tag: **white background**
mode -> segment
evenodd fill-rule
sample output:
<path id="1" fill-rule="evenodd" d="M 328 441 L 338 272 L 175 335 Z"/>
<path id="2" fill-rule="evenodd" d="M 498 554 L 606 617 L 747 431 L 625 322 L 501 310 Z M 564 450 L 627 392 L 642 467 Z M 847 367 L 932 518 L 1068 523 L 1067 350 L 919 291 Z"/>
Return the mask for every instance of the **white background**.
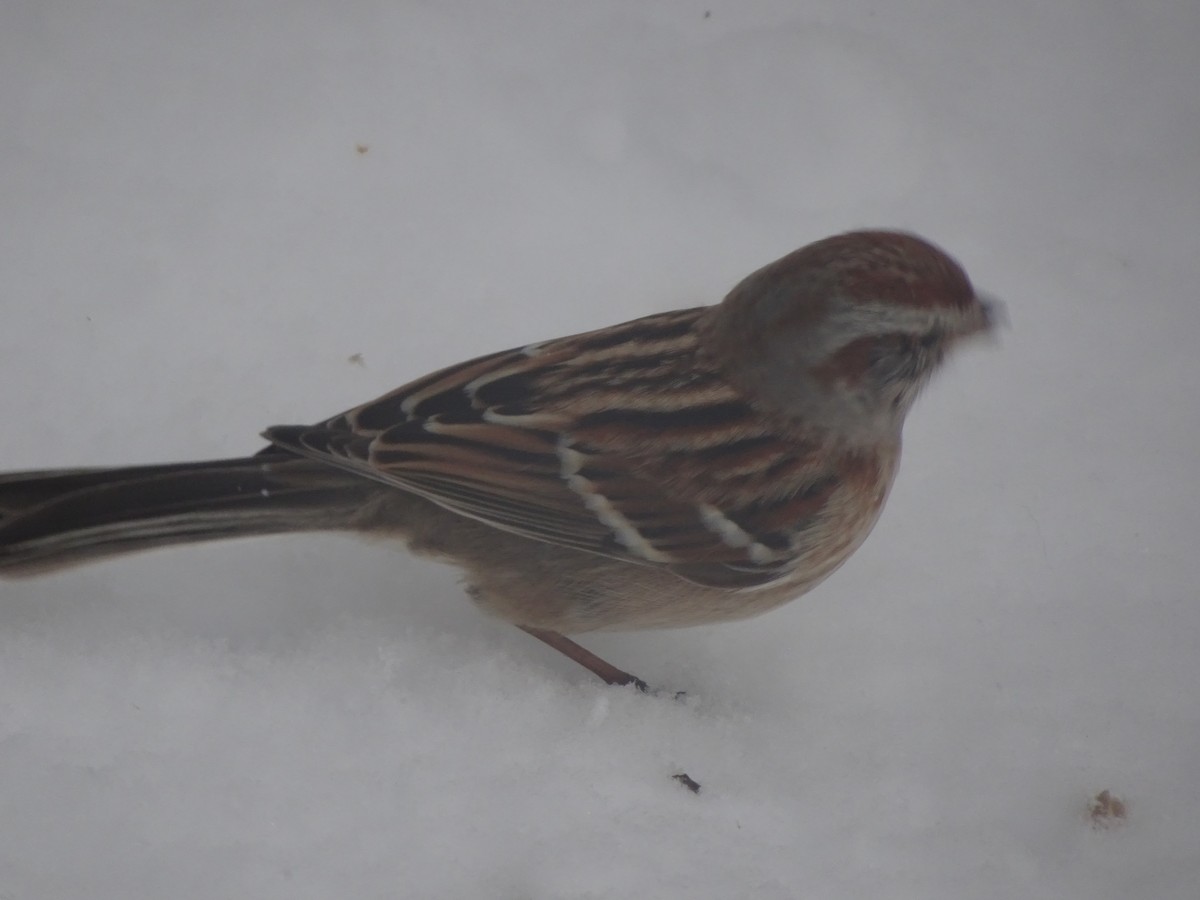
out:
<path id="1" fill-rule="evenodd" d="M 0 469 L 164 461 L 252 453 L 264 425 L 318 420 L 439 366 L 479 353 L 720 298 L 745 273 L 808 241 L 859 225 L 909 228 L 942 243 L 1008 311 L 1009 329 L 956 358 L 910 417 L 902 473 L 878 530 L 838 575 L 804 599 L 759 620 L 707 629 L 587 637 L 587 645 L 686 702 L 610 688 L 469 604 L 450 570 L 386 546 L 309 536 L 177 549 L 0 586 L 0 898 L 737 898 L 1187 898 L 1200 893 L 1200 479 L 1199 475 L 1200 7 L 1194 2 L 685 2 L 115 2 L 7 0 L 0 24 Z M 1129 805 L 1123 826 L 1094 829 L 1087 800 L 1107 788 Z M 670 778 L 684 769 L 705 785 L 693 796 Z"/>

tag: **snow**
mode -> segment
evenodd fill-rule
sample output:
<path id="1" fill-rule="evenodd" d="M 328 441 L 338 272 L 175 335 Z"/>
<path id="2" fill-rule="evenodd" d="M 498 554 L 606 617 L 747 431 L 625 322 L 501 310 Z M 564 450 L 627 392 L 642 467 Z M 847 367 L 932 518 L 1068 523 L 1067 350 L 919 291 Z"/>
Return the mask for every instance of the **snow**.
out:
<path id="1" fill-rule="evenodd" d="M 589 648 L 665 690 L 655 697 L 606 687 L 519 632 L 474 611 L 449 568 L 341 537 L 300 536 L 169 550 L 0 586 L 0 898 L 548 897 L 1182 898 L 1200 897 L 1200 553 L 1198 308 L 1200 8 L 1192 2 L 1012 4 L 792 2 L 280 3 L 16 0 L 0 10 L 0 305 L 0 469 L 113 464 L 236 455 L 256 450 L 263 426 L 319 419 L 466 356 L 717 299 L 751 269 L 822 235 L 864 225 L 910 228 L 945 245 L 1007 310 L 1010 328 L 954 360 L 911 416 L 899 481 L 877 530 L 841 572 L 804 599 L 757 620 L 714 628 L 585 637 Z M 1088 803 L 1106 789 L 1126 803 L 1126 818 L 1092 820 Z M 682 771 L 704 785 L 695 795 L 671 778 Z"/>

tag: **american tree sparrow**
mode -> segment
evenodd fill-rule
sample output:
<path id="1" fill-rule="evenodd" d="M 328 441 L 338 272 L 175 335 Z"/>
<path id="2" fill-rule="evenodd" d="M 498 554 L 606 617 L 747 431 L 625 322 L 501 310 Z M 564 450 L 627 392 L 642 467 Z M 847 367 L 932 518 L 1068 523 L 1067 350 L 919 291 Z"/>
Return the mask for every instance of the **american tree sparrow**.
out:
<path id="1" fill-rule="evenodd" d="M 896 473 L 904 418 L 921 388 L 960 340 L 991 330 L 994 315 L 950 256 L 919 237 L 891 231 L 858 231 L 809 244 L 746 277 L 720 304 L 657 314 L 591 332 L 537 343 L 453 365 L 316 425 L 269 427 L 267 449 L 247 458 L 111 469 L 81 469 L 0 474 L 0 575 L 20 577 L 104 556 L 178 543 L 283 532 L 342 530 L 400 538 L 413 550 L 459 565 L 475 603 L 562 651 L 612 684 L 636 681 L 563 636 L 579 632 L 693 625 L 755 616 L 800 595 L 827 577 L 860 545 L 878 518 Z"/>

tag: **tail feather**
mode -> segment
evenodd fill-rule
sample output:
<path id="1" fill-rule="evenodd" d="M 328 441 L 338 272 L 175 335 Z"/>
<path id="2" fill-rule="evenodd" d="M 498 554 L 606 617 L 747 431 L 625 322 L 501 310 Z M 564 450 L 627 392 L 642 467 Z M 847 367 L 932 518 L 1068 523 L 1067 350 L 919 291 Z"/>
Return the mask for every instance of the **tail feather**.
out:
<path id="1" fill-rule="evenodd" d="M 171 544 L 297 531 L 352 529 L 360 513 L 382 489 L 375 483 L 318 462 L 275 454 L 248 458 L 125 468 L 25 472 L 0 475 L 0 576 L 30 575 L 104 556 L 127 553 Z"/>

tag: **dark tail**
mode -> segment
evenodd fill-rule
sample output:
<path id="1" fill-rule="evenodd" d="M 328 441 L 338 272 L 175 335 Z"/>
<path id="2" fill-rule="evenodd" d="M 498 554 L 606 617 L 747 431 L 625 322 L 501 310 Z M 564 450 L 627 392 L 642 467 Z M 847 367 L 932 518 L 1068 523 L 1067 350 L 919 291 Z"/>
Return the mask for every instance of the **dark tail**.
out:
<path id="1" fill-rule="evenodd" d="M 173 544 L 297 531 L 352 529 L 362 512 L 382 490 L 376 483 L 324 464 L 273 451 L 256 457 L 205 462 L 124 468 L 67 470 L 0 474 L 0 576 L 24 576 L 108 556 Z"/>

